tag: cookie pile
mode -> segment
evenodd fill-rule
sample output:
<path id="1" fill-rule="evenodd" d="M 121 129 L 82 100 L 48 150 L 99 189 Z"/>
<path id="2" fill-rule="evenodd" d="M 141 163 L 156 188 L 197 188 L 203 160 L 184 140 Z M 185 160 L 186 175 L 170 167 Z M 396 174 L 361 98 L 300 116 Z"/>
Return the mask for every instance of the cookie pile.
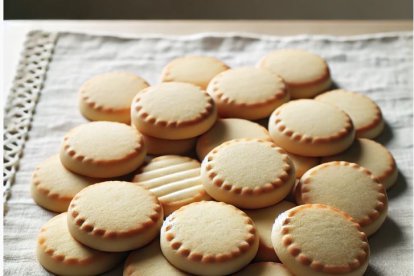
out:
<path id="1" fill-rule="evenodd" d="M 288 49 L 275 51 L 262 58 L 257 67 L 230 68 L 220 60 L 211 57 L 189 56 L 172 60 L 162 71 L 160 84 L 151 85 L 135 74 L 124 72 L 107 73 L 88 79 L 79 90 L 79 106 L 81 114 L 91 121 L 72 129 L 64 136 L 59 154 L 52 156 L 38 166 L 33 174 L 31 192 L 36 203 L 46 209 L 59 213 L 41 228 L 37 245 L 38 260 L 48 271 L 61 275 L 92 275 L 106 272 L 125 260 L 123 275 L 225 275 L 235 273 L 239 275 L 363 275 L 368 265 L 370 251 L 367 238 L 379 229 L 386 218 L 388 204 L 386 190 L 396 182 L 397 172 L 395 161 L 387 149 L 373 140 L 385 127 L 380 109 L 372 100 L 361 94 L 340 89 L 329 91 L 331 79 L 328 65 L 321 57 L 303 50 Z"/>

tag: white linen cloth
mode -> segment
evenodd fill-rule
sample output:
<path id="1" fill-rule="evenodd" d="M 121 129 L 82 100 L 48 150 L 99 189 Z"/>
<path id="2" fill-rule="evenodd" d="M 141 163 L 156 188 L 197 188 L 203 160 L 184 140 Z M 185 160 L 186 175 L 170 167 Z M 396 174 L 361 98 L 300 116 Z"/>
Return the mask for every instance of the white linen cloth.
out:
<path id="1" fill-rule="evenodd" d="M 184 55 L 211 55 L 223 60 L 232 67 L 247 66 L 254 66 L 262 56 L 273 50 L 281 48 L 303 48 L 319 54 L 328 61 L 334 81 L 339 87 L 360 92 L 375 100 L 381 108 L 387 124 L 384 132 L 377 140 L 387 146 L 395 157 L 400 173 L 397 184 L 389 192 L 389 216 L 380 231 L 369 239 L 371 250 L 370 265 L 366 275 L 412 275 L 413 248 L 412 237 L 412 160 L 413 140 L 412 120 L 413 116 L 412 95 L 412 35 L 408 33 L 394 33 L 347 37 L 313 36 L 277 37 L 237 34 L 203 34 L 181 37 L 151 37 L 125 38 L 67 33 L 59 33 L 54 47 L 48 69 L 44 74 L 45 78 L 24 150 L 7 205 L 8 209 L 4 219 L 4 275 L 48 275 L 38 263 L 35 256 L 36 238 L 40 227 L 55 215 L 37 206 L 30 197 L 31 174 L 39 162 L 58 152 L 62 137 L 70 129 L 86 121 L 79 113 L 77 103 L 77 91 L 83 82 L 92 76 L 106 71 L 125 70 L 135 72 L 153 84 L 158 82 L 161 70 L 166 63 L 176 57 Z M 110 273 L 114 275 L 122 275 L 122 268 Z"/>

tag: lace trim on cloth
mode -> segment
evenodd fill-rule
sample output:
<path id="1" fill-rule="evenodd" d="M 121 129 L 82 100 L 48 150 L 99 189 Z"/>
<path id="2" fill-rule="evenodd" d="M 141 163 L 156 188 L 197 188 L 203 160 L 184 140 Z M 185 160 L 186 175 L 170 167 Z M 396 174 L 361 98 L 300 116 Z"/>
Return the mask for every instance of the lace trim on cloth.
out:
<path id="1" fill-rule="evenodd" d="M 39 31 L 33 31 L 28 34 L 26 39 L 21 57 L 9 96 L 5 107 L 4 116 L 3 153 L 3 195 L 4 209 L 6 212 L 6 202 L 10 195 L 10 189 L 13 182 L 30 128 L 33 116 L 43 85 L 48 67 L 52 57 L 56 39 L 58 33 L 50 33 Z"/>

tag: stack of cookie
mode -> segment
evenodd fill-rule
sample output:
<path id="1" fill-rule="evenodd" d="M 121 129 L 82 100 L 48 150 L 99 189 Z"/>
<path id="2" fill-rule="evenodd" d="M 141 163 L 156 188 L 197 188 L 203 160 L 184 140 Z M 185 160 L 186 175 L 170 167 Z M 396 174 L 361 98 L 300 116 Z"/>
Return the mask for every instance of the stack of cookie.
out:
<path id="1" fill-rule="evenodd" d="M 107 73 L 92 78 L 83 84 L 79 92 L 80 113 L 92 122 L 81 125 L 68 132 L 63 139 L 60 152 L 39 165 L 33 174 L 32 195 L 37 204 L 59 214 L 43 226 L 38 237 L 37 254 L 39 262 L 49 271 L 61 275 L 94 275 L 110 270 L 126 258 L 123 275 L 225 275 L 235 273 L 239 275 L 363 275 L 368 265 L 369 249 L 367 237 L 379 229 L 386 218 L 388 205 L 386 191 L 396 182 L 397 172 L 395 161 L 387 149 L 372 139 L 380 134 L 384 126 L 380 109 L 372 100 L 361 94 L 338 89 L 326 92 L 331 86 L 330 68 L 321 57 L 304 50 L 277 50 L 264 57 L 256 67 L 231 68 L 213 57 L 188 56 L 173 60 L 162 70 L 161 83 L 151 86 L 139 76 L 124 72 Z"/>

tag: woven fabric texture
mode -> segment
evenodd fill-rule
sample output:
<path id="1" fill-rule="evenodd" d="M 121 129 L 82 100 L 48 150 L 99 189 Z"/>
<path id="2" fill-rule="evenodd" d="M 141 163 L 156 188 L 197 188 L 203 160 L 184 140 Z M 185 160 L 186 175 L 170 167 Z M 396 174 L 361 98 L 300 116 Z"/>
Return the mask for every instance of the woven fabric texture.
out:
<path id="1" fill-rule="evenodd" d="M 272 50 L 283 48 L 303 48 L 319 54 L 328 60 L 336 86 L 357 91 L 369 96 L 379 104 L 386 121 L 385 131 L 377 140 L 388 147 L 396 159 L 400 174 L 397 185 L 389 191 L 389 215 L 381 230 L 370 238 L 371 257 L 367 275 L 412 275 L 412 148 L 412 121 L 413 117 L 412 100 L 412 35 L 408 33 L 381 34 L 350 37 L 310 36 L 282 37 L 258 36 L 239 34 L 220 35 L 216 34 L 205 34 L 183 37 L 151 37 L 125 38 L 67 33 L 54 34 L 35 32 L 28 37 L 27 45 L 34 45 L 39 52 L 26 47 L 6 110 L 4 170 L 6 189 L 13 182 L 4 220 L 4 275 L 45 275 L 49 274 L 38 264 L 35 256 L 36 238 L 40 227 L 56 214 L 38 207 L 30 197 L 31 175 L 37 164 L 58 152 L 63 135 L 72 128 L 87 121 L 79 114 L 77 103 L 77 91 L 83 82 L 92 76 L 106 71 L 123 70 L 135 72 L 153 84 L 158 82 L 162 67 L 173 58 L 184 55 L 211 55 L 223 60 L 232 67 L 254 66 L 262 56 Z M 122 267 L 108 274 L 122 275 Z"/>

